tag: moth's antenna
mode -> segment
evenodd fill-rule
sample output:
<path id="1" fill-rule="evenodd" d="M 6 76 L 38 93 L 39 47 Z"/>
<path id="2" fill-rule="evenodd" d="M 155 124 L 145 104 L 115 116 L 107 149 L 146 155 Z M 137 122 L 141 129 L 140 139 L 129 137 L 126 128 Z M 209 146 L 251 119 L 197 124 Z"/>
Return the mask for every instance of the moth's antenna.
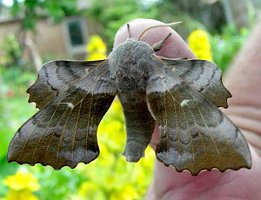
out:
<path id="1" fill-rule="evenodd" d="M 165 24 L 161 24 L 153 25 L 143 30 L 139 37 L 138 36 L 138 40 L 141 40 L 145 33 L 149 30 L 155 28 L 161 27 L 172 26 L 182 23 L 181 21 L 177 22 L 169 23 Z"/>
<path id="2" fill-rule="evenodd" d="M 131 38 L 130 26 L 128 22 L 127 25 L 128 37 Z"/>
<path id="3" fill-rule="evenodd" d="M 159 51 L 159 49 L 160 51 L 164 43 L 172 34 L 173 33 L 169 33 L 165 38 L 156 43 L 152 45 L 152 47 L 154 51 L 155 52 Z"/>

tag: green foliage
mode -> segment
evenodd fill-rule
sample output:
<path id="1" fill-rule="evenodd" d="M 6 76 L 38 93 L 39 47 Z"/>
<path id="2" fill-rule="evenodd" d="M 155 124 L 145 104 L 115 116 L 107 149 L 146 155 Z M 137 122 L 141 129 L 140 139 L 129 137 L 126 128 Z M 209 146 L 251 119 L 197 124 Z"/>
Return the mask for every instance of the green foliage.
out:
<path id="1" fill-rule="evenodd" d="M 14 34 L 9 34 L 9 35 L 5 37 L 0 45 L 0 50 L 2 54 L 0 58 L 0 65 L 10 66 L 15 65 L 19 65 L 21 61 L 22 51 L 18 42 L 17 43 L 17 39 Z"/>
<path id="2" fill-rule="evenodd" d="M 21 106 L 21 102 L 27 102 L 27 97 L 24 91 L 27 86 L 33 75 L 30 73 L 22 73 L 21 69 L 12 67 L 8 68 L 4 68 L 0 66 L 0 128 L 0 167 L 0 197 L 6 194 L 7 188 L 2 186 L 3 179 L 8 175 L 15 173 L 18 165 L 14 163 L 8 165 L 6 156 L 9 143 L 13 134 L 26 119 L 33 114 L 34 110 L 31 105 L 27 104 Z"/>
<path id="3" fill-rule="evenodd" d="M 17 68 L 13 68 L 5 69 L 1 66 L 0 69 L 2 76 L 0 76 L 0 111 L 1 115 L 0 120 L 0 134 L 1 138 L 0 153 L 0 161 L 6 156 L 8 144 L 12 136 L 12 135 L 21 124 L 23 122 L 26 120 L 27 116 L 30 116 L 33 112 L 32 106 L 26 103 L 25 106 L 21 106 L 21 102 L 26 101 L 27 96 L 24 91 L 27 86 L 34 76 L 34 75 L 28 72 L 26 73 L 22 73 L 21 69 Z"/>
<path id="4" fill-rule="evenodd" d="M 34 30 L 36 25 L 37 20 L 41 17 L 47 17 L 54 22 L 59 22 L 66 16 L 74 15 L 78 13 L 76 6 L 76 0 L 58 0 L 60 1 L 52 0 L 26 0 L 22 1 L 14 0 L 14 2 L 12 8 L 12 15 L 18 17 L 22 17 L 22 29 L 25 30 Z"/>
<path id="5" fill-rule="evenodd" d="M 221 33 L 222 34 L 217 34 L 212 36 L 211 39 L 211 45 L 213 53 L 213 59 L 216 64 L 219 65 L 224 72 L 228 67 L 234 57 L 238 52 L 240 48 L 244 43 L 249 34 L 249 30 L 247 29 L 241 29 L 239 32 L 235 27 L 231 26 L 227 26 L 225 27 L 224 27 Z"/>

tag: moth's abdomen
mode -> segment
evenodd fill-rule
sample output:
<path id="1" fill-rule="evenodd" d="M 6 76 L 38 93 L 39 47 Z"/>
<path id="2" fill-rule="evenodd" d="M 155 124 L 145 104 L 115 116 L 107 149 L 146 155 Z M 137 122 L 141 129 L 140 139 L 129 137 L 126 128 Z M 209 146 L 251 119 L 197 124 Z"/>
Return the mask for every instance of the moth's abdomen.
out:
<path id="1" fill-rule="evenodd" d="M 146 98 L 145 93 L 141 91 L 140 92 L 134 91 L 127 93 L 121 93 L 118 95 L 122 105 L 124 113 L 126 126 L 127 138 L 125 149 L 123 154 L 126 158 L 127 161 L 132 162 L 137 162 L 140 158 L 144 156 L 144 152 L 150 141 L 153 131 L 155 124 L 155 122 L 150 113 L 147 106 Z"/>

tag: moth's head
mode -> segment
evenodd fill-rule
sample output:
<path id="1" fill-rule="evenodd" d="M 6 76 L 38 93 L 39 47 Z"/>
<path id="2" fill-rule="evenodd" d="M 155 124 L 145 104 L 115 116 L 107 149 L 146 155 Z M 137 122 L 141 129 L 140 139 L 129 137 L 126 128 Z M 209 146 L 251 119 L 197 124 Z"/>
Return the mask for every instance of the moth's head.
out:
<path id="1" fill-rule="evenodd" d="M 140 34 L 137 38 L 133 37 L 132 37 L 130 24 L 125 25 L 127 26 L 128 37 L 126 41 L 124 42 L 134 41 L 134 40 L 138 41 L 142 41 L 145 35 L 149 30 L 160 27 L 171 26 L 181 23 L 182 22 L 173 22 L 175 23 L 164 24 L 160 24 L 152 25 L 143 29 Z M 171 35 L 170 31 L 169 33 L 167 33 L 165 37 L 159 39 L 159 41 L 151 45 L 152 48 L 154 52 L 155 52 L 159 51 L 162 47 L 164 43 Z"/>
<path id="2" fill-rule="evenodd" d="M 135 63 L 142 58 L 149 58 L 162 48 L 165 41 L 170 37 L 172 33 L 167 31 L 166 35 L 161 38 L 155 43 L 151 45 L 143 41 L 142 41 L 145 34 L 150 30 L 154 28 L 167 26 L 171 26 L 181 22 L 176 22 L 178 23 L 164 24 L 160 24 L 152 25 L 143 29 L 139 35 L 134 35 L 137 37 L 133 37 L 131 27 L 128 23 L 127 28 L 128 38 L 121 42 L 116 46 L 115 46 L 113 50 L 110 54 L 108 58 L 109 58 L 109 62 L 111 66 L 115 66 L 119 63 L 123 63 L 127 64 L 131 63 Z"/>
<path id="3" fill-rule="evenodd" d="M 110 65 L 113 66 L 123 65 L 123 66 L 135 63 L 139 63 L 139 60 L 143 58 L 150 58 L 153 54 L 154 56 L 154 51 L 152 47 L 147 43 L 136 39 L 134 38 L 127 38 L 124 42 L 120 43 L 116 48 L 115 47 L 108 57 Z"/>

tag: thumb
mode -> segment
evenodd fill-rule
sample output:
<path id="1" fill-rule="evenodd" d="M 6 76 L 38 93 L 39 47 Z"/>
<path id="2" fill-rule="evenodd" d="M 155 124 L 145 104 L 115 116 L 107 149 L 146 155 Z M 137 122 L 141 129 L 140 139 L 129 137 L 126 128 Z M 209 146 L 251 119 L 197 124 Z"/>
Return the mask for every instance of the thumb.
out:
<path id="1" fill-rule="evenodd" d="M 172 34 L 164 43 L 162 49 L 156 53 L 156 54 L 163 57 L 172 58 L 193 58 L 195 57 L 184 41 L 172 28 L 168 27 L 157 27 L 159 28 L 154 28 L 146 32 L 146 33 L 142 39 L 142 41 L 152 45 L 159 41 L 163 39 L 170 33 Z M 131 37 L 134 38 L 138 38 L 142 32 L 144 30 L 152 25 L 165 24 L 161 22 L 156 20 L 150 19 L 136 19 L 127 23 L 130 25 L 130 29 Z M 114 47 L 123 42 L 128 38 L 128 34 L 127 25 L 125 24 L 117 31 L 114 42 Z"/>

